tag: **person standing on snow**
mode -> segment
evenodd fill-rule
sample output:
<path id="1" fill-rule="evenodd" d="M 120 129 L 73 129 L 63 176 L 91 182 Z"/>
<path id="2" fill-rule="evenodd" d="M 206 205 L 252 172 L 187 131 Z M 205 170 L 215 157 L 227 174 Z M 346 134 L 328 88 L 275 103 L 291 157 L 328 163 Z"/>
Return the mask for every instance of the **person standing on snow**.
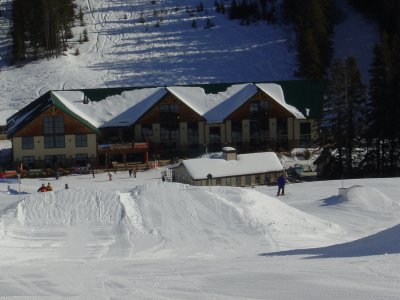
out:
<path id="1" fill-rule="evenodd" d="M 52 191 L 52 185 L 51 187 L 50 182 L 48 182 L 48 184 L 46 188 L 47 191 Z"/>
<path id="2" fill-rule="evenodd" d="M 279 176 L 277 180 L 278 189 L 277 196 L 279 196 L 281 192 L 281 196 L 282 195 L 284 195 L 284 191 L 286 180 L 285 176 L 283 174 Z"/>
<path id="3" fill-rule="evenodd" d="M 46 184 L 42 184 L 40 188 L 39 187 L 38 192 L 46 192 L 47 190 L 46 186 L 44 185 Z"/>

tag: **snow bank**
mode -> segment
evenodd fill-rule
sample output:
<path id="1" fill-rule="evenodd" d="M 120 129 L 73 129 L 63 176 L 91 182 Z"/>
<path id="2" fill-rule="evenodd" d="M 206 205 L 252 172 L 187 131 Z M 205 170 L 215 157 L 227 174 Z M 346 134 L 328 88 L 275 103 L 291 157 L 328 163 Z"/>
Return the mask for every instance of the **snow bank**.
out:
<path id="1" fill-rule="evenodd" d="M 0 215 L 0 254 L 10 259 L 14 258 L 24 259 L 44 257 L 54 258 L 59 257 L 70 258 L 129 257 L 162 258 L 181 255 L 206 257 L 224 255 L 231 253 L 255 251 L 258 245 L 261 252 L 267 244 L 269 249 L 282 250 L 297 246 L 300 241 L 302 246 L 332 244 L 332 238 L 342 235 L 342 229 L 338 226 L 307 214 L 290 207 L 278 200 L 253 190 L 234 188 L 216 188 L 211 192 L 207 189 L 172 183 L 147 184 L 137 187 L 129 193 L 109 192 L 86 189 L 74 189 L 34 194 L 16 204 Z"/>

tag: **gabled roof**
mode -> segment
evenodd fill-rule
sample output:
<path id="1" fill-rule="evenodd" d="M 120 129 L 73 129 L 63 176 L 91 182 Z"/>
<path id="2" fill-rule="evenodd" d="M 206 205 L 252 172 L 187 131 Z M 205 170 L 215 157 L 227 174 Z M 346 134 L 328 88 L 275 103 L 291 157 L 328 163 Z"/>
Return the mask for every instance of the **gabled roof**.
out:
<path id="1" fill-rule="evenodd" d="M 295 107 L 286 103 L 283 91 L 280 85 L 273 83 L 260 83 L 255 85 L 266 94 L 270 96 L 277 103 L 284 108 L 294 116 L 299 119 L 305 119 L 304 115 Z"/>
<path id="2" fill-rule="evenodd" d="M 55 91 L 53 93 L 68 109 L 86 120 L 96 128 L 111 127 L 123 127 L 132 125 L 149 109 L 158 101 L 168 93 L 164 88 L 146 88 L 120 92 L 122 94 L 110 95 L 101 101 L 92 101 L 83 91 Z M 87 104 L 84 103 L 84 97 L 87 97 Z"/>
<path id="3" fill-rule="evenodd" d="M 182 163 L 192 178 L 196 180 L 201 179 L 207 179 L 207 175 L 210 174 L 215 178 L 227 177 L 244 175 L 268 173 L 269 172 L 278 172 L 284 170 L 277 156 L 274 152 L 262 152 L 260 153 L 241 154 L 237 155 L 237 160 L 226 160 L 222 158 L 201 158 L 185 160 Z"/>
<path id="4" fill-rule="evenodd" d="M 225 91 L 221 91 L 216 94 L 210 93 L 206 94 L 205 90 L 201 87 L 173 86 L 166 89 L 200 115 L 204 117 L 208 123 L 215 123 L 222 122 L 228 115 L 239 107 L 257 92 L 257 88 L 251 83 L 239 84 L 229 86 Z"/>
<path id="5" fill-rule="evenodd" d="M 309 111 L 311 117 L 319 117 L 323 91 L 322 84 L 305 81 L 271 83 L 206 84 L 187 86 L 149 87 L 129 87 L 113 88 L 49 91 L 16 113 L 7 120 L 9 137 L 13 135 L 35 117 L 53 104 L 86 126 L 97 132 L 103 127 L 122 127 L 131 126 L 153 106 L 168 93 L 172 94 L 205 119 L 209 123 L 216 123 L 223 122 L 225 118 L 251 98 L 259 89 L 270 96 L 271 98 L 297 118 L 304 118 L 305 112 Z M 299 106 L 293 104 L 294 99 L 299 99 Z M 83 103 L 85 98 L 88 104 Z"/>

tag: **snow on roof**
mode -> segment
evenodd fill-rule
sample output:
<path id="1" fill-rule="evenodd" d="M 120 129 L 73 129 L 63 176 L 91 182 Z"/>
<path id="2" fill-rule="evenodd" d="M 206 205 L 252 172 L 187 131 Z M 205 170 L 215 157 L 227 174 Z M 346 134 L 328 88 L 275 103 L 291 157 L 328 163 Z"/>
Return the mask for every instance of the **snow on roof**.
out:
<path id="1" fill-rule="evenodd" d="M 226 146 L 228 147 L 223 147 L 222 150 L 226 152 L 235 151 L 236 151 L 236 149 L 232 147 L 230 147 Z"/>
<path id="2" fill-rule="evenodd" d="M 69 109 L 73 112 L 86 120 L 96 127 L 107 127 L 130 126 L 152 106 L 168 92 L 163 88 L 146 88 L 123 92 L 119 95 L 110 96 L 101 101 L 90 101 L 86 104 L 83 103 L 84 93 L 80 91 L 56 91 L 52 93 Z"/>
<path id="3" fill-rule="evenodd" d="M 190 175 L 194 179 L 206 179 L 208 174 L 211 174 L 215 178 L 253 174 L 257 174 L 269 172 L 282 171 L 283 168 L 277 156 L 274 152 L 264 152 L 260 153 L 254 153 L 237 155 L 237 160 L 232 160 L 205 158 L 201 158 L 185 160 L 182 163 Z"/>
<path id="4" fill-rule="evenodd" d="M 200 115 L 204 117 L 209 123 L 213 123 L 222 122 L 229 114 L 235 110 L 257 92 L 255 85 L 248 83 L 250 84 L 238 84 L 230 86 L 226 91 L 215 94 L 206 94 L 203 88 L 197 87 L 171 86 L 166 89 Z"/>
<path id="5" fill-rule="evenodd" d="M 281 86 L 277 84 L 273 83 L 261 83 L 255 85 L 259 88 L 273 99 L 279 104 L 295 116 L 296 118 L 301 119 L 305 119 L 304 115 L 296 108 L 293 106 L 286 103 L 283 91 Z"/>
<path id="6" fill-rule="evenodd" d="M 206 113 L 204 117 L 206 118 L 208 122 L 213 123 L 223 122 L 224 119 L 237 109 L 254 95 L 257 91 L 256 85 L 251 84 L 242 84 L 238 85 L 234 85 L 229 88 L 223 93 L 221 93 L 225 98 L 223 102 L 221 102 Z"/>
<path id="7" fill-rule="evenodd" d="M 0 110 L 0 126 L 6 126 L 7 122 L 6 122 L 8 118 L 12 116 L 13 114 L 17 112 L 17 110 Z"/>

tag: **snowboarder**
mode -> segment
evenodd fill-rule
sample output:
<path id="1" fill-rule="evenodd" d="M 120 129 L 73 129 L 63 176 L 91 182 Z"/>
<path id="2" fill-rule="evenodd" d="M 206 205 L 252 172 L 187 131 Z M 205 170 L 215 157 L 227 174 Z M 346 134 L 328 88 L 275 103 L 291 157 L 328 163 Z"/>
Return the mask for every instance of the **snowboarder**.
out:
<path id="1" fill-rule="evenodd" d="M 281 192 L 281 196 L 282 195 L 284 195 L 284 191 L 286 180 L 285 176 L 283 174 L 281 175 L 277 178 L 278 189 L 277 196 L 279 196 Z"/>
<path id="2" fill-rule="evenodd" d="M 40 188 L 39 186 L 38 192 L 46 192 L 47 190 L 46 186 L 44 185 L 46 184 L 42 184 Z"/>
<path id="3" fill-rule="evenodd" d="M 162 175 L 162 182 L 165 182 L 165 177 L 166 176 Z"/>
<path id="4" fill-rule="evenodd" d="M 108 177 L 110 182 L 112 179 L 112 174 L 108 172 Z"/>
<path id="5" fill-rule="evenodd" d="M 46 191 L 52 191 L 52 185 L 51 187 L 50 182 L 48 182 L 48 184 L 46 188 Z"/>
<path id="6" fill-rule="evenodd" d="M 92 172 L 92 177 L 95 178 L 95 173 L 93 169 Z"/>
<path id="7" fill-rule="evenodd" d="M 136 178 L 137 170 L 138 169 L 134 169 L 133 172 L 134 178 Z"/>
<path id="8" fill-rule="evenodd" d="M 132 177 L 132 169 L 129 169 L 128 173 L 129 171 L 129 177 Z"/>
<path id="9" fill-rule="evenodd" d="M 65 185 L 65 189 L 69 189 L 69 187 L 67 183 Z"/>

